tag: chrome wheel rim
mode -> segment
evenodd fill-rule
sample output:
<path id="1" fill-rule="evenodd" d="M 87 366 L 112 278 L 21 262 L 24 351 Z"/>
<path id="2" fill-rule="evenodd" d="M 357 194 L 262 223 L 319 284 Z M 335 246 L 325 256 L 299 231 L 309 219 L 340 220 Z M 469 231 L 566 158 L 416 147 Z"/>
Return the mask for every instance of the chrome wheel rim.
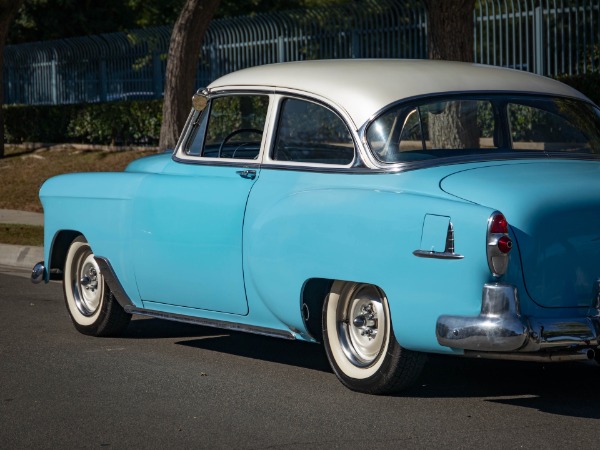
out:
<path id="1" fill-rule="evenodd" d="M 353 284 L 341 294 L 336 313 L 337 333 L 341 347 L 347 359 L 354 365 L 358 367 L 369 367 L 378 360 L 385 346 L 388 331 L 387 324 L 386 309 L 382 301 L 383 295 L 374 285 L 359 285 Z"/>
<path id="2" fill-rule="evenodd" d="M 76 307 L 81 314 L 87 317 L 91 316 L 97 311 L 100 306 L 103 295 L 103 290 L 102 275 L 93 255 L 88 247 L 77 256 L 74 260 L 74 266 L 72 272 L 73 275 L 71 281 L 73 294 Z"/>

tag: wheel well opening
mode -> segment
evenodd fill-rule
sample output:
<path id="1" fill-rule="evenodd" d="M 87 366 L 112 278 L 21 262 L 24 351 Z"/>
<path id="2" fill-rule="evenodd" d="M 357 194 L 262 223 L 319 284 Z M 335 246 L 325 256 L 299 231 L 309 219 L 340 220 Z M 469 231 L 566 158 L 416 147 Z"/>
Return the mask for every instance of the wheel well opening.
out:
<path id="1" fill-rule="evenodd" d="M 330 290 L 334 280 L 319 278 L 314 278 L 307 281 L 303 288 L 301 309 L 302 307 L 302 315 L 306 329 L 310 333 L 312 337 L 320 342 L 322 341 L 322 311 L 324 301 Z"/>
<path id="2" fill-rule="evenodd" d="M 72 230 L 63 230 L 58 232 L 53 241 L 50 253 L 50 265 L 49 263 L 50 278 L 54 280 L 61 280 L 63 276 L 64 267 L 69 246 L 76 237 L 82 235 L 80 232 Z"/>

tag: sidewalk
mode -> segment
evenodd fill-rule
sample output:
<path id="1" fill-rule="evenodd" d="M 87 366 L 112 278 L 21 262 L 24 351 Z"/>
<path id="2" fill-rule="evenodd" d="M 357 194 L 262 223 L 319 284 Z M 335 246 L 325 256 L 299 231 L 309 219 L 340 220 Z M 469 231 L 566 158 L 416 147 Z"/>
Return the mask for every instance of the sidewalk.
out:
<path id="1" fill-rule="evenodd" d="M 44 259 L 43 247 L 23 246 L 4 244 L 0 244 L 0 265 L 31 269 L 38 262 Z M 43 214 L 21 211 L 0 209 L 0 224 L 17 224 L 43 226 Z"/>

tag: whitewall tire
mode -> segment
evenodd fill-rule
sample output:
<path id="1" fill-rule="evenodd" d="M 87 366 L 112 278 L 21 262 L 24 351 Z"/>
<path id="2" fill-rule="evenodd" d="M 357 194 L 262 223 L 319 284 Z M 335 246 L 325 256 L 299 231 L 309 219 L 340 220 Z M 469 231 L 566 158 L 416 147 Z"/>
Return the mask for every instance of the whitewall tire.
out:
<path id="1" fill-rule="evenodd" d="M 65 263 L 63 286 L 66 305 L 75 327 L 80 333 L 96 336 L 112 336 L 120 334 L 128 325 L 131 315 L 125 312 L 114 296 L 106 283 L 89 245 L 83 236 L 79 236 L 71 244 L 68 250 Z"/>
<path id="2" fill-rule="evenodd" d="M 374 394 L 392 393 L 407 388 L 415 382 L 422 370 L 425 360 L 425 355 L 402 348 L 396 340 L 393 332 L 388 301 L 383 292 L 375 285 L 340 281 L 335 281 L 324 303 L 323 310 L 323 339 L 328 358 L 334 371 L 342 383 L 353 390 Z"/>

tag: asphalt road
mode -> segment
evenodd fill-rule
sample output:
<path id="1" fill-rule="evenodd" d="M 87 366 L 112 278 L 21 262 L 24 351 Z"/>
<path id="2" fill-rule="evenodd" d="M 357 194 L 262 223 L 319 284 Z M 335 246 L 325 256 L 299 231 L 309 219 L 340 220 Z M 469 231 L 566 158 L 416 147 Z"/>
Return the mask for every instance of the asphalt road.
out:
<path id="1" fill-rule="evenodd" d="M 61 284 L 32 285 L 26 277 L 5 274 L 0 274 L 0 448 L 231 448 L 242 449 L 367 448 L 600 448 L 600 368 L 589 364 L 545 365 L 432 357 L 418 386 L 400 396 L 381 397 L 358 394 L 344 388 L 331 373 L 321 346 L 280 340 L 135 317 L 123 338 L 92 338 L 76 333 L 64 308 Z"/>

